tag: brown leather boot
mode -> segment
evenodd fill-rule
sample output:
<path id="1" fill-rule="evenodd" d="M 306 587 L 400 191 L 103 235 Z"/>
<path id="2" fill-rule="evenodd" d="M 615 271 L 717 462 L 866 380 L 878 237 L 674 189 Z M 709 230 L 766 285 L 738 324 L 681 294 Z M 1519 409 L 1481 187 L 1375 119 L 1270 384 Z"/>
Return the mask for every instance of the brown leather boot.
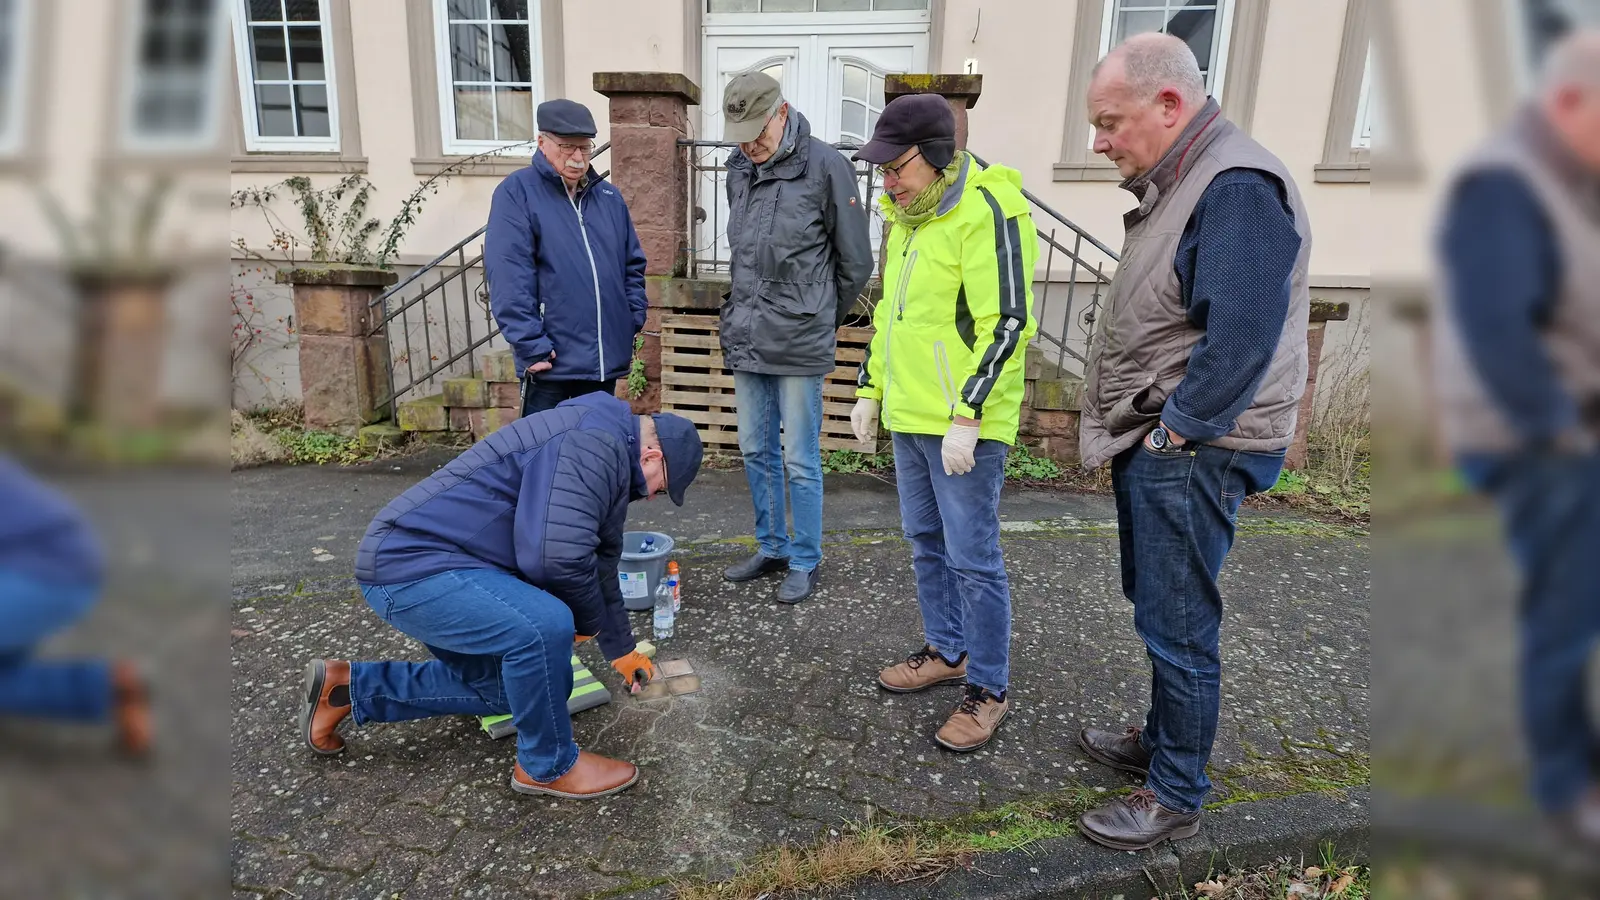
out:
<path id="1" fill-rule="evenodd" d="M 878 682 L 883 689 L 897 693 L 914 693 L 940 684 L 964 682 L 966 677 L 966 653 L 959 657 L 955 666 L 949 666 L 933 647 L 926 646 L 911 654 L 902 662 L 880 671 Z"/>
<path id="2" fill-rule="evenodd" d="M 1164 808 L 1152 790 L 1140 789 L 1127 796 L 1117 798 L 1107 805 L 1085 812 L 1080 819 L 1080 827 L 1086 837 L 1101 845 L 1123 851 L 1137 851 L 1152 848 L 1166 841 L 1190 838 L 1198 834 L 1201 812 L 1181 813 Z"/>
<path id="3" fill-rule="evenodd" d="M 1141 742 L 1142 729 L 1130 725 L 1123 734 L 1119 734 L 1087 726 L 1080 733 L 1080 743 L 1089 757 L 1102 764 L 1147 778 L 1151 754 L 1145 750 Z"/>
<path id="4" fill-rule="evenodd" d="M 966 695 L 935 737 L 936 742 L 947 749 L 958 752 L 970 752 L 987 744 L 1009 712 L 1009 703 L 983 688 L 968 684 Z"/>
<path id="5" fill-rule="evenodd" d="M 313 660 L 306 667 L 305 686 L 300 715 L 300 730 L 307 747 L 321 755 L 334 755 L 344 751 L 345 742 L 336 732 L 337 727 L 350 714 L 351 704 L 349 692 L 350 674 L 350 662 L 342 660 Z"/>
<path id="6" fill-rule="evenodd" d="M 111 675 L 113 691 L 113 717 L 116 729 L 118 748 L 124 755 L 135 758 L 147 756 L 150 750 L 152 725 L 147 683 L 136 664 L 129 661 L 120 661 L 113 664 Z"/>
<path id="7" fill-rule="evenodd" d="M 633 764 L 580 750 L 578 760 L 568 772 L 551 782 L 536 782 L 516 763 L 510 785 L 516 792 L 533 795 L 546 795 L 578 800 L 594 799 L 615 794 L 633 785 L 639 779 L 639 770 Z"/>

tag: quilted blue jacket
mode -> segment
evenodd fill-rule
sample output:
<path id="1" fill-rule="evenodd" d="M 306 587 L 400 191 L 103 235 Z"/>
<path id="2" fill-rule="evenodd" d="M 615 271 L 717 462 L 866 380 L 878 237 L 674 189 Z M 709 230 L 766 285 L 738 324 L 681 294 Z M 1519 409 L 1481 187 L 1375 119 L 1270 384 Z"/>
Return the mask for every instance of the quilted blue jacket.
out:
<path id="1" fill-rule="evenodd" d="M 636 649 L 617 576 L 629 501 L 645 496 L 645 479 L 639 464 L 638 423 L 626 402 L 595 392 L 566 402 L 554 409 L 525 417 L 495 432 L 387 505 L 372 522 L 357 550 L 355 575 L 363 585 L 403 584 L 454 569 L 494 569 L 510 573 L 559 598 L 571 608 L 578 635 L 595 635 L 607 659 L 616 659 Z"/>

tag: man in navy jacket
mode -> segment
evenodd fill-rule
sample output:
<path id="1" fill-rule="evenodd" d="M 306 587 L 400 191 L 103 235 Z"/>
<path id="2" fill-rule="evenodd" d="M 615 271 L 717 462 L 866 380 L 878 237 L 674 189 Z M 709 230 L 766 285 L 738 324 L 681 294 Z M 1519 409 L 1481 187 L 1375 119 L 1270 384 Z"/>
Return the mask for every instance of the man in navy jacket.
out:
<path id="1" fill-rule="evenodd" d="M 553 408 L 561 401 L 595 391 L 614 393 L 616 380 L 627 373 L 632 359 L 635 336 L 643 329 L 646 313 L 645 258 L 623 197 L 588 164 L 597 130 L 591 113 L 572 100 L 552 100 L 537 107 L 538 149 L 530 165 L 505 178 L 493 194 L 484 257 L 492 310 L 523 377 L 522 415 Z"/>
<path id="2" fill-rule="evenodd" d="M 425 645 L 435 658 L 427 662 L 315 660 L 308 665 L 300 719 L 301 736 L 314 752 L 332 756 L 345 748 L 336 730 L 343 720 L 394 722 L 441 715 L 511 715 L 517 731 L 517 758 L 511 784 L 517 792 L 584 800 L 616 793 L 637 781 L 636 766 L 577 749 L 567 711 L 573 644 L 593 638 L 629 686 L 654 677 L 652 662 L 636 650 L 617 575 L 628 503 L 665 491 L 678 506 L 699 468 L 703 447 L 692 422 L 675 415 L 633 416 L 627 403 L 595 392 L 514 422 L 492 434 L 390 503 L 375 518 L 358 548 L 355 574 L 367 601 L 386 622 Z"/>

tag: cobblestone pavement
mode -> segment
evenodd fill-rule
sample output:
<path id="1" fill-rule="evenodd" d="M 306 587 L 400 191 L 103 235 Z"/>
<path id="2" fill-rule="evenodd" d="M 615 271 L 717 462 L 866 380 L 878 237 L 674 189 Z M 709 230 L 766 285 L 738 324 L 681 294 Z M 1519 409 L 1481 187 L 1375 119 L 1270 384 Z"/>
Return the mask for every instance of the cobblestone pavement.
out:
<path id="1" fill-rule="evenodd" d="M 931 737 L 960 696 L 954 688 L 896 697 L 875 688 L 874 672 L 921 644 L 908 549 L 898 534 L 892 488 L 867 477 L 828 482 L 830 532 L 819 593 L 797 608 L 773 603 L 776 581 L 726 585 L 714 574 L 749 548 L 736 542 L 750 517 L 741 474 L 707 473 L 682 511 L 663 504 L 637 505 L 630 527 L 656 527 L 686 540 L 684 611 L 661 657 L 689 659 L 704 680 L 701 694 L 640 703 L 616 691 L 618 679 L 590 647 L 579 653 L 618 698 L 573 720 L 580 746 L 639 763 L 641 784 L 610 799 L 586 803 L 539 801 L 510 792 L 511 741 L 492 741 L 464 717 L 348 729 L 344 756 L 320 759 L 304 750 L 293 729 L 300 672 L 308 658 L 425 658 L 421 647 L 383 624 L 360 599 L 347 573 L 355 543 L 372 512 L 427 471 L 413 463 L 364 473 L 290 468 L 241 473 L 234 480 L 232 868 L 235 897 L 319 898 L 572 897 L 627 888 L 667 874 L 726 874 L 736 862 L 778 842 L 809 842 L 865 817 L 947 817 L 1070 786 L 1120 787 L 1128 782 L 1084 758 L 1073 737 L 1084 722 L 1115 726 L 1140 719 L 1148 692 L 1148 662 L 1120 590 L 1109 500 L 1006 489 L 1004 546 L 1014 591 L 1013 713 L 991 746 L 967 756 L 943 752 Z M 1292 521 L 1249 518 L 1224 578 L 1227 603 L 1223 724 L 1213 766 L 1224 771 L 1262 753 L 1366 753 L 1368 726 L 1368 542 L 1359 534 Z M 1245 779 L 1237 789 L 1271 788 Z"/>

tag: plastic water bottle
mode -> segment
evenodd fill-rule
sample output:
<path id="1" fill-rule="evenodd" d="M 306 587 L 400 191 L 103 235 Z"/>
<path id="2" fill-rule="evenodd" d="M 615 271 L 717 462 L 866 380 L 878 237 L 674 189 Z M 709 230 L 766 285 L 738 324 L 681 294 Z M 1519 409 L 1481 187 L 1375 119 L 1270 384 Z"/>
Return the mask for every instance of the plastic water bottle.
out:
<path id="1" fill-rule="evenodd" d="M 654 640 L 659 641 L 672 637 L 674 632 L 675 613 L 673 589 L 666 579 L 662 579 L 654 595 L 654 607 L 653 620 Z"/>
<path id="2" fill-rule="evenodd" d="M 647 536 L 642 543 L 640 553 L 650 553 L 654 551 L 654 543 L 653 536 Z"/>
<path id="3" fill-rule="evenodd" d="M 675 561 L 670 561 L 667 566 L 667 571 L 666 579 L 672 590 L 674 614 L 681 610 L 681 588 L 679 564 Z"/>

